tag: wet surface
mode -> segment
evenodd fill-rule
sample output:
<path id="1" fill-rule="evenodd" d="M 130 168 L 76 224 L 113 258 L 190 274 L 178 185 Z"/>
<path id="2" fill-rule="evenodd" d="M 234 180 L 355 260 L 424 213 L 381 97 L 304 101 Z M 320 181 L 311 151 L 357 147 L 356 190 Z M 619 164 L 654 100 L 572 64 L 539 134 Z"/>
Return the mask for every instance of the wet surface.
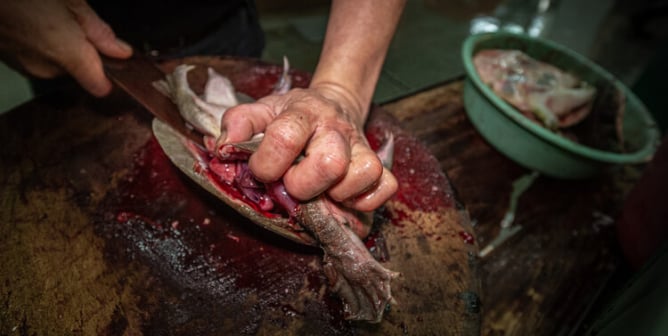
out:
<path id="1" fill-rule="evenodd" d="M 150 265 L 160 282 L 168 286 L 175 296 L 171 308 L 149 318 L 148 325 L 154 327 L 153 331 L 167 330 L 188 325 L 206 326 L 205 330 L 258 330 L 262 317 L 269 312 L 275 315 L 272 325 L 286 324 L 285 319 L 300 318 L 315 311 L 327 313 L 319 316 L 321 323 L 332 324 L 342 320 L 339 303 L 336 297 L 322 293 L 325 280 L 319 265 L 320 255 L 319 250 L 296 244 L 262 229 L 238 214 L 188 180 L 176 170 L 152 138 L 136 157 L 133 170 L 120 185 L 116 193 L 103 207 L 107 209 L 98 227 L 99 231 L 108 242 L 108 255 L 121 256 Z M 221 323 L 215 316 L 235 316 L 229 323 Z M 293 300 L 309 306 L 309 310 L 292 306 Z M 174 319 L 174 314 L 181 315 L 182 319 Z"/>
<path id="2" fill-rule="evenodd" d="M 351 334 L 358 324 L 345 321 L 339 298 L 329 292 L 321 266 L 321 250 L 295 243 L 263 229 L 237 213 L 191 181 L 174 167 L 163 152 L 155 139 L 151 138 L 133 157 L 132 168 L 102 205 L 101 219 L 96 226 L 97 232 L 107 241 L 106 254 L 112 263 L 138 261 L 150 268 L 156 282 L 144 295 L 149 298 L 142 309 L 153 312 L 147 319 L 145 332 L 156 333 L 186 329 L 201 333 L 244 330 L 251 333 L 289 325 L 296 320 L 304 321 L 304 327 L 311 331 L 336 330 L 336 334 Z M 424 236 L 441 241 L 441 236 L 432 236 L 430 232 L 439 230 L 430 226 L 438 223 L 420 223 L 413 214 L 417 212 L 431 212 L 452 208 L 452 193 L 446 178 L 421 144 L 400 129 L 390 117 L 379 112 L 373 115 L 368 132 L 371 143 L 380 143 L 387 129 L 394 131 L 401 152 L 395 153 L 395 173 L 401 182 L 400 191 L 391 204 L 377 215 L 374 233 L 364 242 L 383 263 L 393 261 L 388 250 L 385 226 L 391 225 L 401 229 L 398 239 L 407 239 L 423 229 Z M 460 230 L 459 235 L 451 234 L 456 241 L 472 244 L 472 234 Z M 235 317 L 222 323 L 214 316 Z M 429 184 L 428 193 L 421 192 Z"/>
<path id="3" fill-rule="evenodd" d="M 454 320 L 461 314 L 473 317 L 480 313 L 470 311 L 469 302 L 444 300 L 448 292 L 476 292 L 476 282 L 466 256 L 475 249 L 468 219 L 455 204 L 453 190 L 436 160 L 421 143 L 401 128 L 396 120 L 380 110 L 374 110 L 368 124 L 367 135 L 374 150 L 385 140 L 388 130 L 394 134 L 396 144 L 394 172 L 400 182 L 399 192 L 376 217 L 374 231 L 365 243 L 377 259 L 405 275 L 393 285 L 393 293 L 401 304 L 390 309 L 381 325 L 344 321 L 340 299 L 329 290 L 321 266 L 322 253 L 319 249 L 297 244 L 259 227 L 198 186 L 173 166 L 153 137 L 132 155 L 131 168 L 99 207 L 96 231 L 106 242 L 105 255 L 109 263 L 116 265 L 138 262 L 148 268 L 152 285 L 134 289 L 143 299 L 138 307 L 146 313 L 142 331 L 149 334 L 201 334 L 235 332 L 254 334 L 264 332 L 343 335 L 382 330 L 391 333 L 406 329 L 438 328 L 439 312 L 450 314 Z M 230 77 L 239 91 L 256 98 L 270 91 L 280 73 L 279 68 L 260 69 L 251 67 L 249 76 L 233 72 Z M 447 274 L 433 269 L 415 272 L 424 267 L 419 261 L 458 264 Z M 452 330 L 475 330 L 478 318 L 472 318 Z M 295 81 L 304 85 L 307 76 L 297 77 Z M 454 284 L 441 278 L 458 276 Z M 193 81 L 199 81 L 201 72 L 194 71 Z M 235 78 L 243 78 L 238 85 Z M 244 82 L 248 77 L 255 81 Z"/>

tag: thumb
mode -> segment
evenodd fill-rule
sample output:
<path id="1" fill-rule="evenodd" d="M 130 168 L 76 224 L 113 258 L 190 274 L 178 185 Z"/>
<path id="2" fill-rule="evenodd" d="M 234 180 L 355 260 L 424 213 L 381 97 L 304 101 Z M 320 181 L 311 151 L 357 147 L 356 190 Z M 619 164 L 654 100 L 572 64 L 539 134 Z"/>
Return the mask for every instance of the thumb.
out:
<path id="1" fill-rule="evenodd" d="M 132 47 L 125 42 L 117 38 L 111 27 L 97 15 L 93 9 L 83 0 L 69 0 L 68 5 L 69 9 L 74 15 L 86 37 L 98 51 L 108 56 L 118 58 L 129 58 L 132 54 Z"/>

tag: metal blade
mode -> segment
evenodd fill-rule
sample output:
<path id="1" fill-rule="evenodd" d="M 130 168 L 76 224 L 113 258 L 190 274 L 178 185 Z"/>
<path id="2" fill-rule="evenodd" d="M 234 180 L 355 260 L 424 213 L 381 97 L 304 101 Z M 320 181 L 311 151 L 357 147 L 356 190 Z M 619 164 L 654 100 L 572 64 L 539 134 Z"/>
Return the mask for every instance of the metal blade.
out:
<path id="1" fill-rule="evenodd" d="M 102 56 L 102 59 L 105 71 L 108 76 L 115 84 L 138 102 L 156 117 L 170 126 L 175 130 L 189 139 L 201 145 L 202 143 L 202 136 L 196 132 L 187 128 L 185 121 L 181 116 L 176 105 L 167 97 L 154 88 L 152 84 L 155 81 L 164 79 L 165 75 L 156 65 L 141 55 L 137 55 L 124 60 L 110 58 Z"/>

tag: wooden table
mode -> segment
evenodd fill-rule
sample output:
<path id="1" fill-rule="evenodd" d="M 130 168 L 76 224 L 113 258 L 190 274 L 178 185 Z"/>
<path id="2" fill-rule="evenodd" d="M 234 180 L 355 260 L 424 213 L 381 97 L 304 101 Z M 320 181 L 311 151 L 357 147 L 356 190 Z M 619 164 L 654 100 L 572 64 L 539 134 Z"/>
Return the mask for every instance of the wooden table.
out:
<path id="1" fill-rule="evenodd" d="M 482 284 L 483 335 L 552 335 L 567 334 L 578 327 L 611 275 L 622 261 L 614 227 L 614 219 L 619 213 L 625 195 L 638 178 L 641 170 L 637 167 L 613 167 L 594 178 L 582 181 L 559 180 L 541 176 L 519 197 L 514 225 L 523 227 L 520 231 L 480 260 Z M 383 106 L 400 119 L 405 127 L 411 130 L 428 145 L 453 183 L 472 218 L 481 250 L 500 234 L 501 223 L 509 206 L 512 183 L 517 179 L 532 173 L 503 156 L 481 137 L 467 118 L 462 101 L 462 81 L 457 80 Z"/>
<path id="2" fill-rule="evenodd" d="M 149 139 L 150 116 L 123 95 L 94 100 L 75 90 L 60 95 L 33 101 L 0 117 L 0 137 L 5 145 L 0 151 L 0 183 L 3 187 L 0 220 L 0 260 L 3 271 L 0 277 L 0 333 L 107 334 L 136 333 L 128 326 L 140 326 L 150 318 L 196 329 L 170 329 L 173 334 L 207 334 L 204 319 L 212 320 L 210 307 L 183 307 L 176 304 L 185 294 L 161 293 L 164 283 L 151 276 L 141 252 L 111 250 L 109 242 L 129 233 L 94 224 L 123 215 L 96 211 L 117 185 L 125 183 L 132 165 L 160 166 L 138 154 Z M 480 278 L 455 281 L 473 289 L 466 305 L 441 304 L 448 309 L 462 309 L 451 328 L 416 317 L 413 321 L 401 322 L 390 329 L 364 327 L 353 329 L 362 334 L 377 334 L 387 330 L 399 334 L 459 334 L 510 335 L 555 334 L 567 332 L 576 327 L 609 274 L 614 270 L 618 261 L 613 229 L 605 216 L 615 216 L 623 195 L 637 176 L 634 169 L 616 169 L 588 181 L 563 181 L 539 177 L 520 198 L 515 223 L 524 229 L 484 258 L 464 260 L 467 277 L 480 273 Z M 508 207 L 512 181 L 530 172 L 513 163 L 491 148 L 476 132 L 466 117 L 461 100 L 462 81 L 453 81 L 382 107 L 401 120 L 402 127 L 427 145 L 451 180 L 475 225 L 477 246 L 482 248 L 498 234 L 500 222 Z M 185 183 L 177 191 L 202 196 L 205 211 L 212 201 Z M 259 328 L 239 332 L 269 334 L 277 329 Z M 313 252 L 291 245 L 307 261 Z M 150 234 L 175 235 L 171 228 L 161 228 Z M 140 307 L 163 307 L 150 313 L 164 316 L 148 316 Z M 477 300 L 475 286 L 477 279 L 482 281 L 481 299 Z M 453 269 L 434 273 L 445 276 L 461 274 Z M 178 255 L 188 246 L 168 246 Z M 237 322 L 222 318 L 219 323 L 232 325 Z M 163 260 L 171 257 L 166 254 L 151 256 Z M 127 191 L 124 200 L 131 200 L 135 196 Z M 134 207 L 151 206 L 143 200 Z M 144 292 L 158 295 L 138 295 L 138 289 Z M 282 315 L 296 314 L 284 308 Z M 236 216 L 229 211 L 222 211 L 228 216 Z M 425 319 L 439 318 L 425 314 Z"/>

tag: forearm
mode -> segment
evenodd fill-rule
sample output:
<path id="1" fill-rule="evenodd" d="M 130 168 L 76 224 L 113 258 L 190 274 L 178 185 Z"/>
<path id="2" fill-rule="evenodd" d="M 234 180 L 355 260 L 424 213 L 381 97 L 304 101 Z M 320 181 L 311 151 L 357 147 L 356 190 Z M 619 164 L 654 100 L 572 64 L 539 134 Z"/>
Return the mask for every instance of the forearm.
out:
<path id="1" fill-rule="evenodd" d="M 345 96 L 355 108 L 359 116 L 352 116 L 361 124 L 366 119 L 370 102 L 390 43 L 406 0 L 385 0 L 381 1 L 367 0 L 333 0 L 332 7 L 323 48 L 312 82 L 312 86 L 328 86 Z"/>

